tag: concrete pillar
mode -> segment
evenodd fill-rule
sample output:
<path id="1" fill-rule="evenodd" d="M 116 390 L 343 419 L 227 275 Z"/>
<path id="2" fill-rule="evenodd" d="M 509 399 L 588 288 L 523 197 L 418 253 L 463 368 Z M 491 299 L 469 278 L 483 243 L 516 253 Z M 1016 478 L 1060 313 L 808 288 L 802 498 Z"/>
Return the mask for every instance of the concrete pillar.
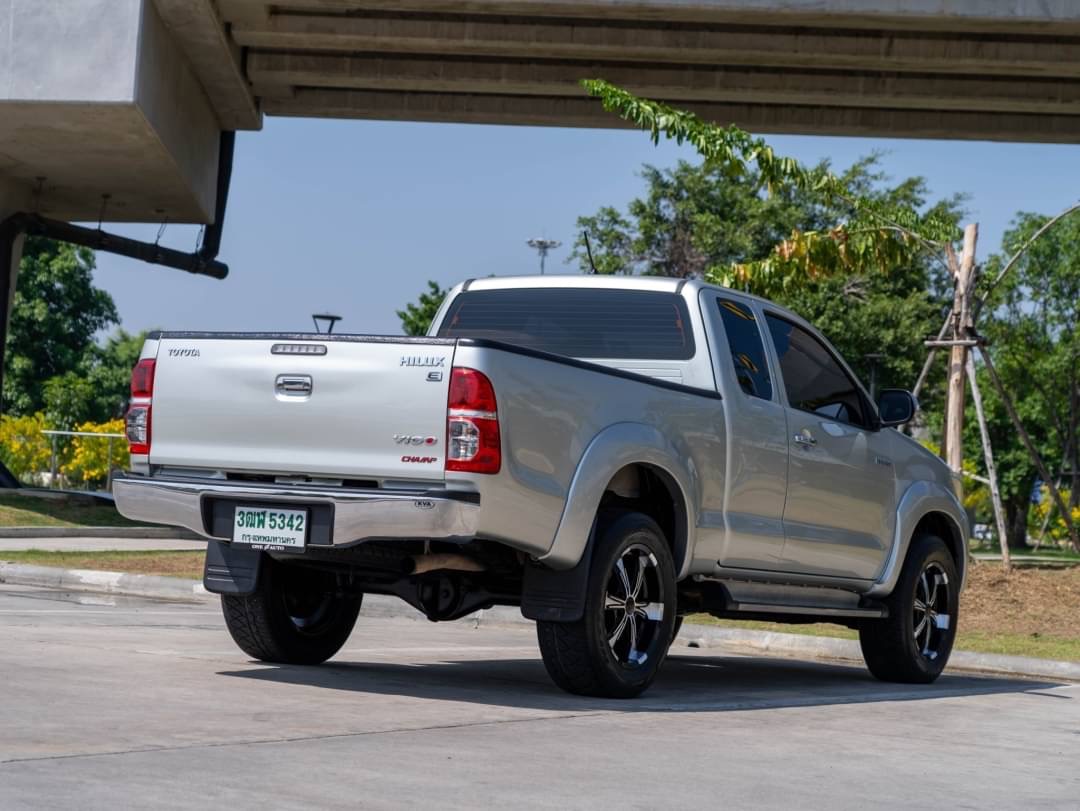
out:
<path id="1" fill-rule="evenodd" d="M 26 189 L 20 185 L 0 179 L 0 393 L 2 395 L 4 359 L 8 326 L 24 241 L 24 235 L 7 221 L 12 215 L 25 210 L 30 197 Z M 0 470 L 0 487 L 2 484 L 4 470 Z M 0 413 L 3 407 L 0 395 Z"/>

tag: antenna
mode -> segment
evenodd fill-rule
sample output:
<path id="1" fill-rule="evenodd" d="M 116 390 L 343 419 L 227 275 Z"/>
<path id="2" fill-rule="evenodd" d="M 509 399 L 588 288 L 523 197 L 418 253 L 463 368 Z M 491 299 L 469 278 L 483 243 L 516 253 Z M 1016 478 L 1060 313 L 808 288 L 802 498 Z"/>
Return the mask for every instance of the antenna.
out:
<path id="1" fill-rule="evenodd" d="M 587 230 L 582 232 L 586 248 L 588 259 L 592 274 L 597 274 L 598 272 L 596 268 L 591 250 L 591 246 L 588 232 Z"/>

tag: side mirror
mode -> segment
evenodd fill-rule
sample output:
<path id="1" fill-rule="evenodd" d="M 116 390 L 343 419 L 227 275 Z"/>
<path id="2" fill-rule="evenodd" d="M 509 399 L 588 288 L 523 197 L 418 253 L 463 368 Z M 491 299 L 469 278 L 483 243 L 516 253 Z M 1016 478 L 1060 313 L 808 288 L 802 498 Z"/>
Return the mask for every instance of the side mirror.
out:
<path id="1" fill-rule="evenodd" d="M 918 408 L 918 404 L 911 392 L 901 389 L 883 389 L 879 394 L 877 403 L 880 420 L 882 427 L 893 427 L 902 425 L 913 419 Z"/>

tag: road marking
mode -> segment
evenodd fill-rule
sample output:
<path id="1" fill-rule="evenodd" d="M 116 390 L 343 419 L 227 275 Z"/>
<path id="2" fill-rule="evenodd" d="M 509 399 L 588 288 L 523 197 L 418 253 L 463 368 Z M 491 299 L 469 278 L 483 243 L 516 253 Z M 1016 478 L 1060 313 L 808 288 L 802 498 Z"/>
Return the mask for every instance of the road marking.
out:
<path id="1" fill-rule="evenodd" d="M 36 614 L 78 614 L 96 616 L 137 616 L 160 615 L 186 616 L 195 615 L 220 615 L 220 611 L 214 610 L 196 610 L 192 609 L 176 610 L 157 610 L 119 609 L 104 605 L 89 605 L 76 609 L 0 609 L 0 614 L 11 615 Z M 109 609 L 107 610 L 96 610 L 92 609 Z"/>

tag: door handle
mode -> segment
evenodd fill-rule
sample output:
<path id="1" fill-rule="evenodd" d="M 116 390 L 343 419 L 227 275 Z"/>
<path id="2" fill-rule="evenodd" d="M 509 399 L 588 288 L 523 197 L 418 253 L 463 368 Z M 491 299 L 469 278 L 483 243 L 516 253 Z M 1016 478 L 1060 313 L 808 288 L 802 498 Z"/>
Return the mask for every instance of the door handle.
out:
<path id="1" fill-rule="evenodd" d="M 812 447 L 817 444 L 817 440 L 807 431 L 803 431 L 794 435 L 793 439 L 795 443 L 807 447 Z"/>

